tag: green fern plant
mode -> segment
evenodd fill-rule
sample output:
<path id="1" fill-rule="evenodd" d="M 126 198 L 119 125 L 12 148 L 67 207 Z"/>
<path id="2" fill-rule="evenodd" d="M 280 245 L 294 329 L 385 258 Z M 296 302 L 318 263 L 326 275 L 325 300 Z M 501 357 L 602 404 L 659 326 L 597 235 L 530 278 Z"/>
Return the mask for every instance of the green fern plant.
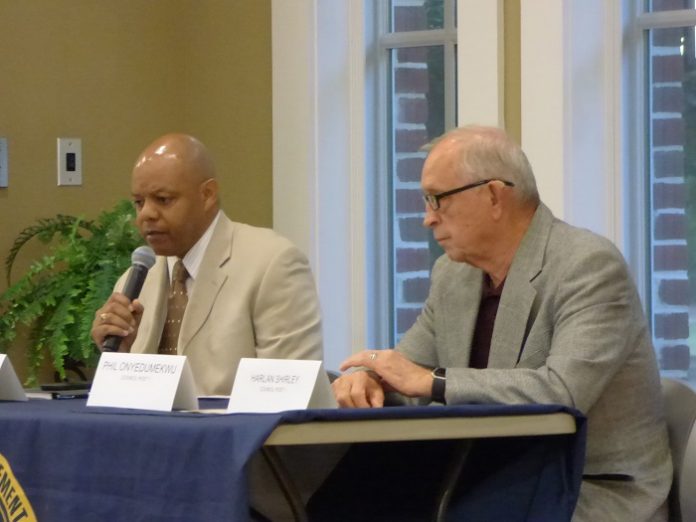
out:
<path id="1" fill-rule="evenodd" d="M 28 365 L 28 385 L 36 385 L 38 370 L 46 355 L 50 356 L 57 375 L 61 380 L 66 378 L 65 368 L 94 365 L 99 353 L 90 336 L 91 325 L 95 312 L 109 296 L 118 277 L 130 264 L 131 251 L 143 242 L 133 224 L 134 212 L 131 202 L 124 200 L 92 221 L 78 217 L 62 215 L 40 220 L 35 224 L 24 229 L 16 238 L 5 262 L 5 272 L 9 288 L 0 295 L 0 353 L 4 353 L 16 337 L 17 328 L 21 325 L 29 326 Z M 27 272 L 12 285 L 11 278 L 13 264 L 21 248 L 34 237 L 47 244 L 51 243 L 47 254 L 32 263 Z"/>

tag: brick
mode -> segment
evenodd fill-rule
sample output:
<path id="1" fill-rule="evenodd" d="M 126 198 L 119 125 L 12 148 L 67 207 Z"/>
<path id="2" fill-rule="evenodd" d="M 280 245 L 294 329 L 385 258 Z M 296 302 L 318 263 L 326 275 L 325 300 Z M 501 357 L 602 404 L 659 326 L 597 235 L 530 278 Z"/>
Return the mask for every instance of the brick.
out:
<path id="1" fill-rule="evenodd" d="M 413 272 L 416 271 L 429 270 L 430 266 L 430 256 L 428 248 L 396 248 L 396 269 L 397 273 Z"/>
<path id="2" fill-rule="evenodd" d="M 690 293 L 688 280 L 682 279 L 675 279 L 671 280 L 662 280 L 659 284 L 658 295 L 661 302 L 668 305 L 688 305 L 690 301 Z"/>
<path id="3" fill-rule="evenodd" d="M 421 311 L 420 309 L 406 308 L 397 308 L 396 315 L 396 326 L 397 334 L 402 334 L 406 332 L 415 322 Z"/>
<path id="4" fill-rule="evenodd" d="M 396 50 L 397 59 L 399 64 L 406 63 L 426 63 L 428 56 L 428 51 L 427 47 L 408 47 L 404 48 L 400 48 Z"/>
<path id="5" fill-rule="evenodd" d="M 673 239 L 683 239 L 686 237 L 687 225 L 685 215 L 681 214 L 662 214 L 655 217 L 654 228 L 654 235 L 656 240 Z"/>
<path id="6" fill-rule="evenodd" d="M 684 28 L 672 28 L 670 29 L 659 29 L 651 31 L 652 40 L 651 42 L 653 46 L 662 47 L 679 47 L 681 43 L 681 39 L 684 35 Z"/>
<path id="7" fill-rule="evenodd" d="M 684 69 L 683 58 L 679 55 L 657 55 L 652 58 L 653 69 L 652 82 L 654 83 L 669 82 L 679 82 L 683 80 L 684 76 Z"/>
<path id="8" fill-rule="evenodd" d="M 418 189 L 397 189 L 395 195 L 395 205 L 397 214 L 412 213 L 424 213 L 425 209 L 425 204 L 422 197 L 422 192 Z"/>
<path id="9" fill-rule="evenodd" d="M 420 218 L 399 218 L 398 224 L 401 240 L 407 242 L 426 242 L 428 239 L 428 230 L 423 225 L 423 220 Z"/>
<path id="10" fill-rule="evenodd" d="M 656 178 L 667 177 L 684 177 L 684 155 L 682 151 L 661 151 L 653 153 L 653 173 Z"/>
<path id="11" fill-rule="evenodd" d="M 411 129 L 401 129 L 396 131 L 395 142 L 395 148 L 396 152 L 418 152 L 423 146 L 429 142 L 427 134 L 425 130 Z"/>
<path id="12" fill-rule="evenodd" d="M 396 164 L 396 170 L 398 179 L 403 182 L 419 182 L 424 161 L 423 157 L 419 158 L 406 158 L 398 160 Z"/>
<path id="13" fill-rule="evenodd" d="M 653 11 L 670 10 L 684 9 L 688 7 L 685 3 L 685 0 L 652 0 L 651 6 Z"/>
<path id="14" fill-rule="evenodd" d="M 687 245 L 660 245 L 653 248 L 653 267 L 654 271 L 661 271 L 684 270 L 688 269 L 689 254 Z"/>
<path id="15" fill-rule="evenodd" d="M 393 11 L 393 32 L 408 31 L 423 30 L 427 29 L 427 22 L 426 13 L 423 7 L 413 6 L 405 6 L 401 7 L 395 7 Z"/>
<path id="16" fill-rule="evenodd" d="M 675 112 L 682 113 L 684 110 L 684 92 L 683 88 L 674 86 L 653 87 L 653 112 Z"/>
<path id="17" fill-rule="evenodd" d="M 395 78 L 394 82 L 395 86 L 395 92 L 398 94 L 402 93 L 417 94 L 425 94 L 429 92 L 428 70 L 423 68 L 408 68 L 398 67 L 395 72 Z"/>
<path id="18" fill-rule="evenodd" d="M 428 106 L 426 98 L 407 98 L 401 97 L 398 102 L 399 112 L 398 120 L 400 123 L 425 124 L 428 116 Z"/>
<path id="19" fill-rule="evenodd" d="M 685 209 L 687 198 L 687 188 L 685 184 L 681 183 L 653 183 L 653 207 L 655 210 L 662 209 Z"/>
<path id="20" fill-rule="evenodd" d="M 654 120 L 652 124 L 653 134 L 653 146 L 665 146 L 684 145 L 684 120 L 681 118 L 667 118 Z"/>
<path id="21" fill-rule="evenodd" d="M 430 286 L 430 280 L 426 277 L 417 277 L 404 280 L 402 284 L 402 292 L 403 300 L 408 303 L 423 303 L 427 298 Z"/>
<path id="22" fill-rule="evenodd" d="M 656 338 L 669 340 L 678 339 L 684 339 L 688 338 L 689 332 L 688 313 L 676 313 L 654 314 L 655 333 L 654 334 Z"/>
<path id="23" fill-rule="evenodd" d="M 678 345 L 674 346 L 666 346 L 661 349 L 660 354 L 660 370 L 688 370 L 690 366 L 690 351 L 688 345 Z"/>

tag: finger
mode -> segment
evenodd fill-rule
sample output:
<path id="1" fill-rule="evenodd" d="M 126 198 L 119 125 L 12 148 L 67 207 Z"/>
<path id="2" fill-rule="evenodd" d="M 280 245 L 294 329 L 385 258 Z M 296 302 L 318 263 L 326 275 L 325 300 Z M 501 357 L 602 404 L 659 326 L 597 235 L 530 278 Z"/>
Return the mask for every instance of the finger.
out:
<path id="1" fill-rule="evenodd" d="M 102 307 L 102 308 L 97 311 L 98 316 L 104 313 L 115 314 L 126 320 L 130 320 L 136 311 L 136 313 L 142 311 L 143 307 L 141 303 L 136 300 L 132 302 L 124 295 L 120 293 L 113 293 Z"/>
<path id="2" fill-rule="evenodd" d="M 353 383 L 350 394 L 354 407 L 361 408 L 370 408 L 370 402 L 368 401 L 367 390 L 363 381 L 359 383 Z"/>
<path id="3" fill-rule="evenodd" d="M 350 368 L 357 366 L 359 366 L 360 354 L 354 354 L 342 362 L 339 368 L 340 371 L 344 371 Z"/>
<path id="4" fill-rule="evenodd" d="M 372 407 L 372 405 L 364 393 L 363 394 L 353 395 L 352 397 L 354 402 L 355 408 L 368 409 Z"/>
<path id="5" fill-rule="evenodd" d="M 123 335 L 127 335 L 133 332 L 136 324 L 136 319 L 129 311 L 119 308 L 112 311 L 99 312 L 98 319 L 102 327 L 107 327 L 118 328 L 119 330 L 124 332 Z M 111 335 L 110 331 L 107 335 Z"/>
<path id="6" fill-rule="evenodd" d="M 105 304 L 103 308 L 107 308 L 111 305 L 116 304 L 124 307 L 128 307 L 131 303 L 131 300 L 123 294 L 118 292 L 113 292 Z"/>
<path id="7" fill-rule="evenodd" d="M 370 407 L 376 408 L 380 408 L 384 406 L 384 389 L 380 386 L 376 386 L 368 390 L 368 400 Z"/>
<path id="8" fill-rule="evenodd" d="M 350 386 L 346 386 L 346 379 L 340 378 L 332 383 L 332 388 L 337 402 L 339 407 L 346 408 L 351 408 L 355 407 L 355 406 L 350 395 Z"/>
<path id="9" fill-rule="evenodd" d="M 343 371 L 353 367 L 366 367 L 374 370 L 377 358 L 378 351 L 374 350 L 366 350 L 353 355 L 344 361 L 342 363 L 339 369 Z"/>
<path id="10" fill-rule="evenodd" d="M 353 374 L 354 378 L 351 381 L 352 386 L 351 393 L 352 400 L 356 407 L 363 408 L 368 408 L 383 405 L 383 399 L 382 385 L 378 376 L 370 371 L 361 371 Z"/>
<path id="11" fill-rule="evenodd" d="M 139 300 L 135 299 L 137 300 L 132 301 L 129 306 L 129 309 L 134 316 L 137 316 L 142 314 L 144 310 L 144 308 L 142 304 Z"/>

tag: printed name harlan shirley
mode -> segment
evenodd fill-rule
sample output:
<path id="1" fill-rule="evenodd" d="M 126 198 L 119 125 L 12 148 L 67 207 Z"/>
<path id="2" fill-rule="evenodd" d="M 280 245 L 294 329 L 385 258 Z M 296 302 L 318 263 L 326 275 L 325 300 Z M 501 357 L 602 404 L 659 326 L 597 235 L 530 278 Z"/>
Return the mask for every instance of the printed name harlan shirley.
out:
<path id="1" fill-rule="evenodd" d="M 283 374 L 285 375 L 262 374 L 254 374 L 250 376 L 253 383 L 274 384 L 294 384 L 298 382 L 300 377 L 299 375 L 291 375 Z"/>

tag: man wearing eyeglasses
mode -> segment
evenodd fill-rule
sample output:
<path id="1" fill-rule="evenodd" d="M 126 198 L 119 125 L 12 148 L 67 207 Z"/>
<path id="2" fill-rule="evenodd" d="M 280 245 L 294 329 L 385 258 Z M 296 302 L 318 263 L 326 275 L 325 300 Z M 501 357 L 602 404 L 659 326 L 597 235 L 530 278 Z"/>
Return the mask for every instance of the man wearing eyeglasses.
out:
<path id="1" fill-rule="evenodd" d="M 532 403 L 558 403 L 581 410 L 588 418 L 587 447 L 583 481 L 573 521 L 622 520 L 640 521 L 667 520 L 666 501 L 671 482 L 671 463 L 662 411 L 659 375 L 650 336 L 636 289 L 621 254 L 608 240 L 557 220 L 539 198 L 532 170 L 522 150 L 500 128 L 466 127 L 450 131 L 435 143 L 424 164 L 421 181 L 426 207 L 424 222 L 446 253 L 433 265 L 430 294 L 419 317 L 394 350 L 366 350 L 343 362 L 341 370 L 354 369 L 333 383 L 337 401 L 344 407 L 382 407 L 386 392 L 448 404 L 472 402 L 517 404 Z"/>

